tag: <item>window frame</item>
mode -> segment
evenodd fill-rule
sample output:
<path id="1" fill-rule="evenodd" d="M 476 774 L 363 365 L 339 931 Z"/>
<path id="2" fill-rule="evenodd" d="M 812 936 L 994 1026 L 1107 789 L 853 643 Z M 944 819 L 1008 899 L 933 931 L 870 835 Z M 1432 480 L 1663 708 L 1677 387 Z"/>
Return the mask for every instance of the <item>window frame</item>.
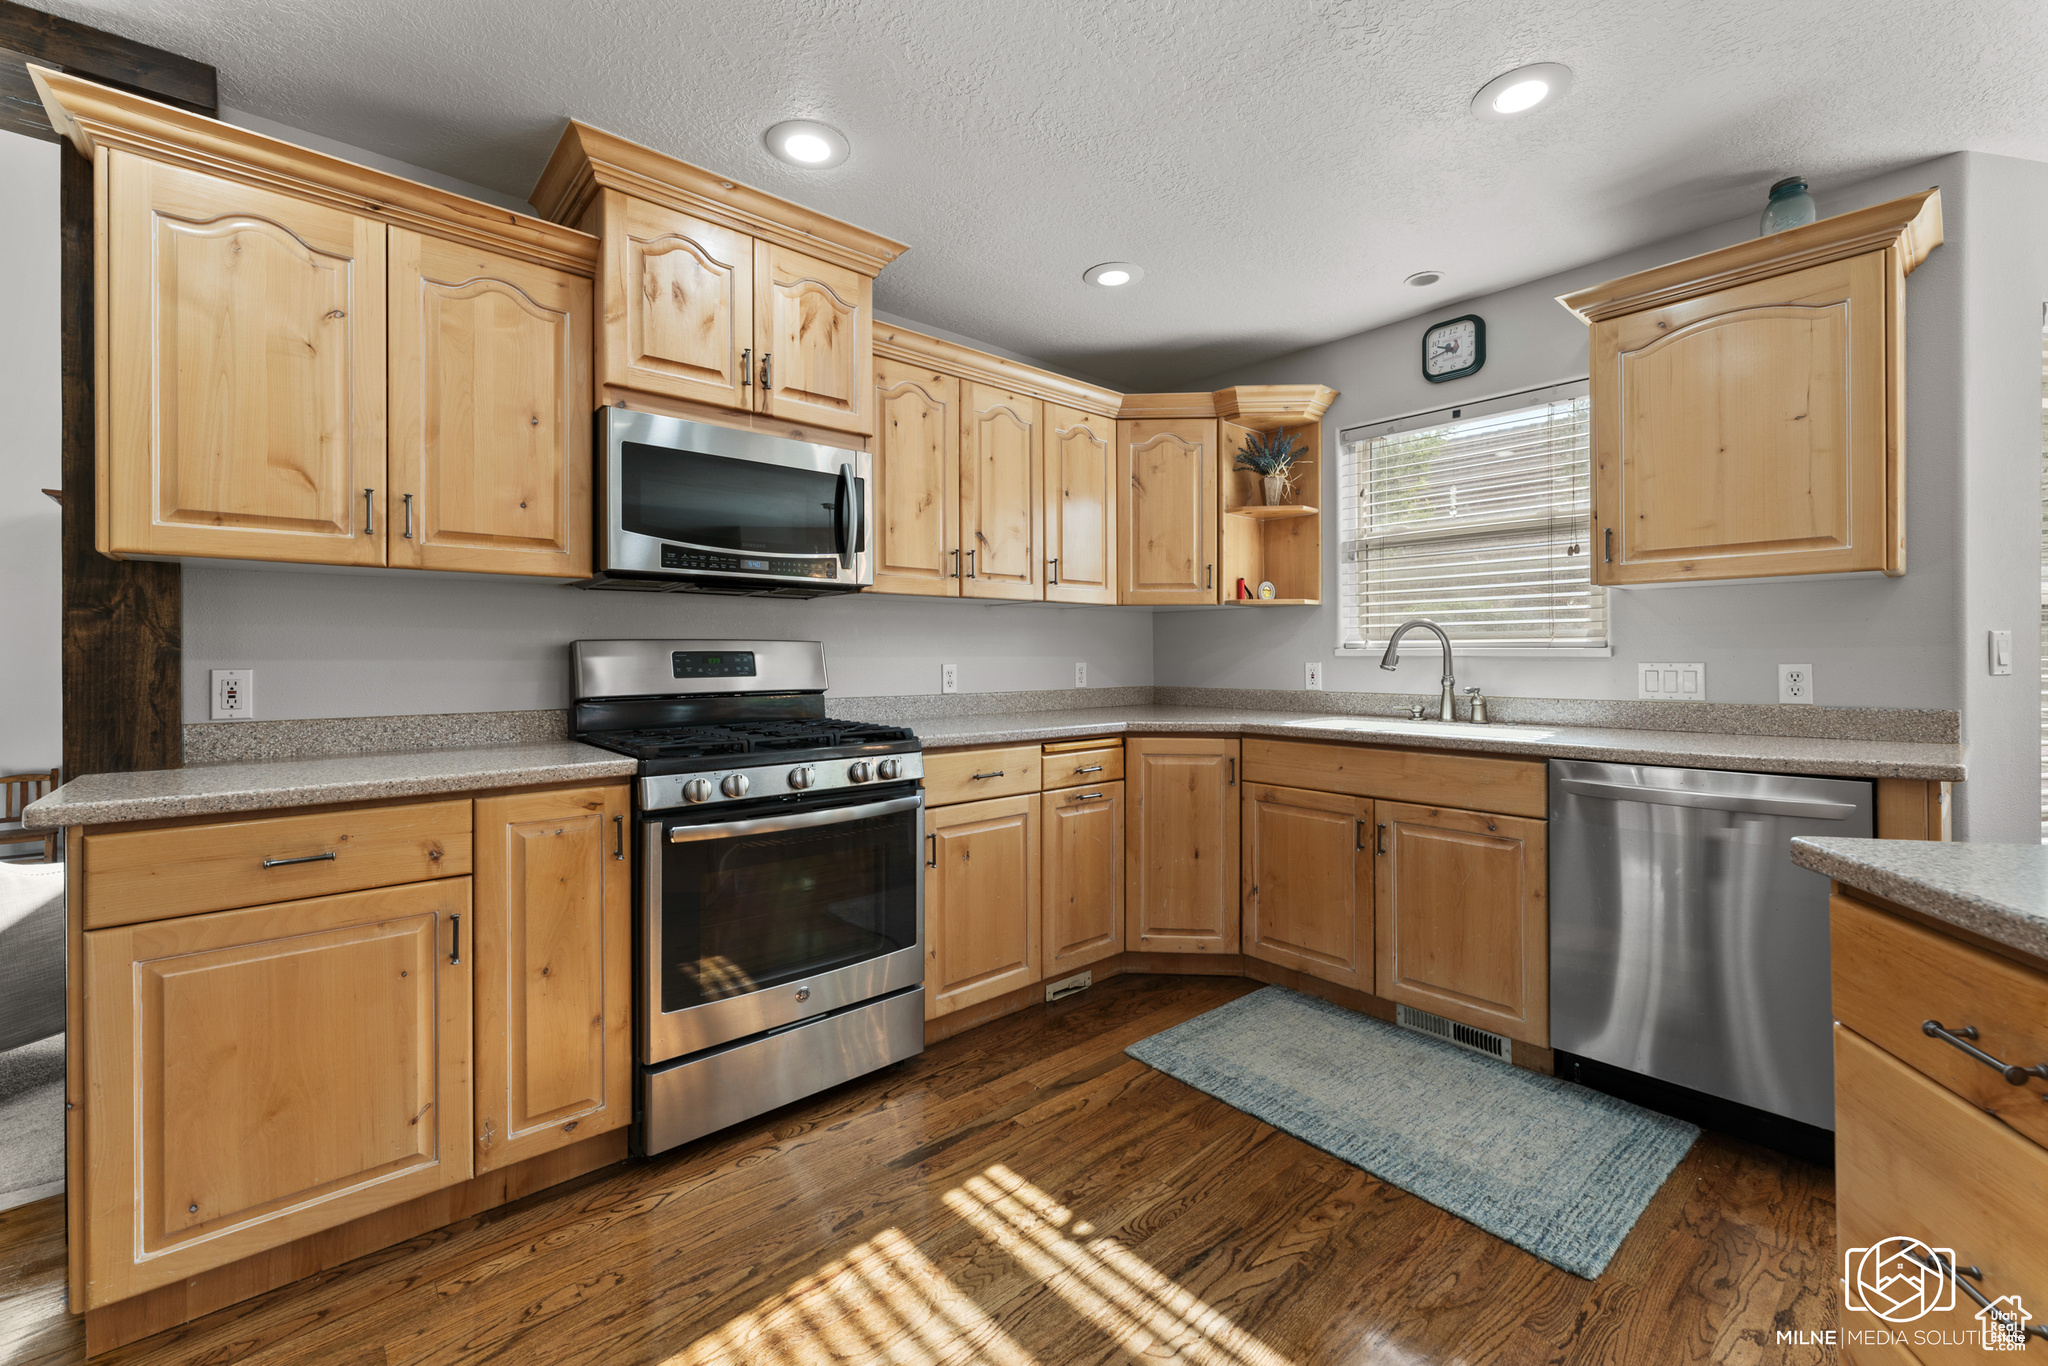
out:
<path id="1" fill-rule="evenodd" d="M 1339 610 L 1334 654 L 1340 658 L 1378 657 L 1385 651 L 1386 641 L 1358 640 L 1355 626 L 1362 608 L 1353 561 L 1348 558 L 1361 538 L 1357 519 L 1361 486 L 1367 462 L 1362 452 L 1354 455 L 1351 449 L 1370 440 L 1589 396 L 1589 378 L 1579 378 L 1342 428 L 1337 439 L 1337 569 Z M 1451 641 L 1453 657 L 1554 658 L 1610 658 L 1614 655 L 1611 620 L 1603 643 Z M 1401 643 L 1399 655 L 1439 656 L 1442 648 L 1432 633 L 1410 633 Z M 1607 590 L 1596 584 L 1592 591 L 1605 595 Z M 1586 562 L 1591 579 L 1591 558 Z"/>

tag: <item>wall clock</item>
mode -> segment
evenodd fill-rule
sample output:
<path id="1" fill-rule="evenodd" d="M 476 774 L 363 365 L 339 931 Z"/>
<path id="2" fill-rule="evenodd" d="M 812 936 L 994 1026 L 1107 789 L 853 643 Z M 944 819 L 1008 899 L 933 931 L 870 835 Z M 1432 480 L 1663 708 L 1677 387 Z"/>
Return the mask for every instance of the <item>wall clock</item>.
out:
<path id="1" fill-rule="evenodd" d="M 1485 323 L 1479 315 L 1464 315 L 1431 326 L 1425 330 L 1422 341 L 1422 371 L 1425 378 L 1434 384 L 1478 373 L 1485 361 Z"/>

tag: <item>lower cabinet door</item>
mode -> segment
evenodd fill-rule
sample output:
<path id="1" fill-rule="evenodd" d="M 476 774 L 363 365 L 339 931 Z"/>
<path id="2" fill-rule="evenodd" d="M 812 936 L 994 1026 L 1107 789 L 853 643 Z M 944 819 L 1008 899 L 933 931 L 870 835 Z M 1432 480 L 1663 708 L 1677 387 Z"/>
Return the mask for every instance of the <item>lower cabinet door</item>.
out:
<path id="1" fill-rule="evenodd" d="M 1126 950 L 1153 952 L 1235 954 L 1239 952 L 1239 859 L 1238 740 L 1201 738 L 1134 738 L 1126 744 L 1125 767 L 1127 800 Z"/>
<path id="2" fill-rule="evenodd" d="M 1049 980 L 1124 951 L 1123 899 L 1124 785 L 1119 781 L 1048 793 L 1042 797 L 1045 822 L 1043 870 L 1044 977 Z"/>
<path id="3" fill-rule="evenodd" d="M 942 807 L 926 812 L 927 850 L 925 925 L 928 958 L 925 985 L 927 1018 L 934 1018 L 1038 982 L 1041 976 L 1040 849 L 1040 797 L 1035 793 Z"/>
<path id="4" fill-rule="evenodd" d="M 1366 799 L 1263 785 L 1247 785 L 1243 797 L 1243 952 L 1248 956 L 1303 971 L 1315 977 L 1370 992 L 1373 985 L 1373 803 Z"/>
<path id="5" fill-rule="evenodd" d="M 475 1169 L 481 1174 L 627 1124 L 631 1113 L 630 869 L 624 827 L 630 816 L 627 788 L 611 786 L 478 799 L 475 805 L 476 961 L 476 1033 Z"/>
<path id="6" fill-rule="evenodd" d="M 1376 995 L 1528 1043 L 1548 1047 L 1547 826 L 1539 820 L 1384 802 L 1376 806 Z"/>
<path id="7" fill-rule="evenodd" d="M 469 1179 L 472 924 L 470 878 L 462 877 L 87 932 L 85 939 L 86 1308 L 97 1308 Z"/>

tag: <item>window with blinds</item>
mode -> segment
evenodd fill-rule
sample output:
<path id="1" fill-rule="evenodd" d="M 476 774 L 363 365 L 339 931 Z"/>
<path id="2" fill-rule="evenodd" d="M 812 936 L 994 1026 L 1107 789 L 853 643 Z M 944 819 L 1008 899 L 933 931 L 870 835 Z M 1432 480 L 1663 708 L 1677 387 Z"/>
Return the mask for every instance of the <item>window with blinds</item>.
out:
<path id="1" fill-rule="evenodd" d="M 1590 419 L 1586 385 L 1581 382 L 1343 432 L 1339 474 L 1341 617 L 1339 649 L 1364 652 L 1381 649 L 1399 623 L 1419 616 L 1437 622 L 1457 644 L 1554 652 L 1607 652 L 1606 593 L 1590 583 Z"/>

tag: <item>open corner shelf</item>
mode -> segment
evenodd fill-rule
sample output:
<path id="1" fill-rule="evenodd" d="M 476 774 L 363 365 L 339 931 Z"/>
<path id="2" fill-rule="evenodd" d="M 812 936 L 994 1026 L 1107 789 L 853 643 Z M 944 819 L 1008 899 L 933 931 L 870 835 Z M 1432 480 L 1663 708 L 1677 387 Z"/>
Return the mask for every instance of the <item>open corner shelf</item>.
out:
<path id="1" fill-rule="evenodd" d="M 1227 599 L 1224 605 L 1252 607 L 1265 607 L 1299 605 L 1320 605 L 1320 598 L 1281 598 L 1265 599 L 1252 598 L 1248 599 Z"/>
<path id="2" fill-rule="evenodd" d="M 1287 505 L 1273 506 L 1257 505 L 1225 508 L 1226 515 L 1246 517 L 1258 520 L 1274 520 L 1317 515 L 1319 510 L 1315 507 L 1302 505 Z"/>

